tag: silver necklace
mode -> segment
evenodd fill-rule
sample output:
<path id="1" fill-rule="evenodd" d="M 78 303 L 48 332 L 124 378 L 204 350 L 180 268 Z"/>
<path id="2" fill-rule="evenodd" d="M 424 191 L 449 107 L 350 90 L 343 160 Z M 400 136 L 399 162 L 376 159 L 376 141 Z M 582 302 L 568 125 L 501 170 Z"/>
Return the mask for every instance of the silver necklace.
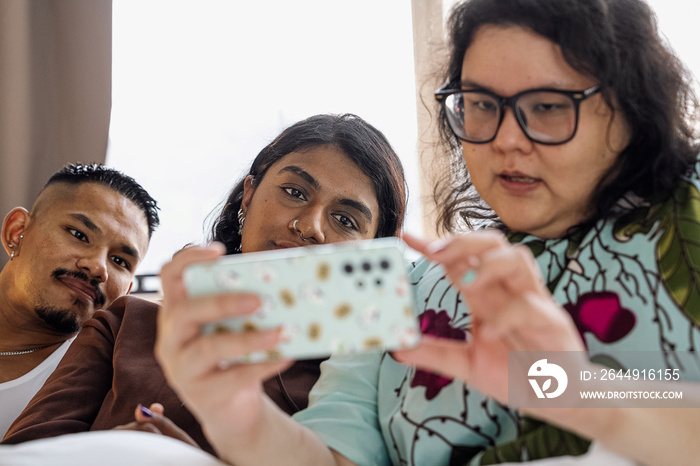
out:
<path id="1" fill-rule="evenodd" d="M 9 356 L 22 355 L 32 353 L 46 348 L 52 345 L 45 345 L 47 346 L 43 346 L 27 350 L 17 351 L 0 352 L 0 356 Z"/>

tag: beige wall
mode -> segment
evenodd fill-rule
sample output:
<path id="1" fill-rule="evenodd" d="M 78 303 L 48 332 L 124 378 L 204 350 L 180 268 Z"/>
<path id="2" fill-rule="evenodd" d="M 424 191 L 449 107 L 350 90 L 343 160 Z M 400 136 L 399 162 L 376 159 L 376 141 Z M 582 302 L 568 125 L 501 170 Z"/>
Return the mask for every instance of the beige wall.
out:
<path id="1" fill-rule="evenodd" d="M 0 5 L 0 119 L 0 216 L 4 216 L 10 209 L 18 205 L 29 207 L 48 177 L 68 161 L 105 162 L 111 106 L 111 59 L 112 5 L 110 0 L 1 0 Z M 0 253 L 0 266 L 8 259 Z"/>

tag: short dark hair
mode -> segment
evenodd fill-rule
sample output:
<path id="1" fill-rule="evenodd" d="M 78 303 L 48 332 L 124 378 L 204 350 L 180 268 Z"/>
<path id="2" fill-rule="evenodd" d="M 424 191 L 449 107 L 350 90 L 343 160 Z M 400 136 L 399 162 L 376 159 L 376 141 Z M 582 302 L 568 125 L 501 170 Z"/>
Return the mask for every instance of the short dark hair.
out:
<path id="1" fill-rule="evenodd" d="M 242 240 L 238 232 L 239 224 L 237 214 L 242 202 L 244 180 L 249 175 L 253 175 L 256 184 L 262 180 L 270 166 L 289 154 L 324 145 L 334 146 L 344 153 L 370 180 L 376 193 L 379 209 L 378 228 L 376 237 L 393 236 L 399 234 L 404 220 L 408 191 L 401 162 L 386 138 L 381 132 L 361 118 L 352 114 L 322 114 L 316 115 L 296 123 L 287 128 L 260 152 L 254 160 L 247 174 L 241 178 L 230 192 L 223 208 L 213 222 L 209 239 L 221 242 L 225 245 L 229 254 L 235 252 Z"/>
<path id="2" fill-rule="evenodd" d="M 631 140 L 594 192 L 594 215 L 587 223 L 606 217 L 619 198 L 630 191 L 645 199 L 658 199 L 670 195 L 681 176 L 689 172 L 694 164 L 699 150 L 695 130 L 698 102 L 692 86 L 694 78 L 660 35 L 653 10 L 642 0 L 466 0 L 454 7 L 449 18 L 449 62 L 443 76 L 448 83 L 459 83 L 464 56 L 477 30 L 483 25 L 524 26 L 560 45 L 567 62 L 580 73 L 595 78 L 602 87 L 603 97 L 610 108 L 623 114 L 631 127 Z M 453 230 L 460 217 L 469 227 L 473 218 L 495 218 L 495 214 L 482 202 L 473 188 L 461 154 L 461 145 L 449 129 L 444 110 L 439 108 L 440 132 L 453 166 L 457 166 L 467 175 L 456 184 L 454 174 L 445 174 L 435 187 L 436 204 L 441 207 L 440 222 L 444 229 Z"/>
<path id="3" fill-rule="evenodd" d="M 144 188 L 131 177 L 117 170 L 108 168 L 101 164 L 95 163 L 84 164 L 77 162 L 67 164 L 49 178 L 42 190 L 55 183 L 67 183 L 75 185 L 91 182 L 102 184 L 119 193 L 137 205 L 143 212 L 148 223 L 149 239 L 160 222 L 158 212 L 159 208 L 156 201 L 152 198 Z"/>

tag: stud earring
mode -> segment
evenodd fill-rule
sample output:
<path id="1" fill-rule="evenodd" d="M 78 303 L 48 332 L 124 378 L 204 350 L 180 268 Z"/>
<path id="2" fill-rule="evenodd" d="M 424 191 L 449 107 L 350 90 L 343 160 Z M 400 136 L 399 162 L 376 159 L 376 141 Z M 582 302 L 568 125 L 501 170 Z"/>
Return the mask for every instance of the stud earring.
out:
<path id="1" fill-rule="evenodd" d="M 15 251 L 13 250 L 14 246 L 14 244 L 12 243 L 8 243 L 8 246 L 11 250 L 10 260 L 12 260 L 13 259 L 15 255 Z"/>

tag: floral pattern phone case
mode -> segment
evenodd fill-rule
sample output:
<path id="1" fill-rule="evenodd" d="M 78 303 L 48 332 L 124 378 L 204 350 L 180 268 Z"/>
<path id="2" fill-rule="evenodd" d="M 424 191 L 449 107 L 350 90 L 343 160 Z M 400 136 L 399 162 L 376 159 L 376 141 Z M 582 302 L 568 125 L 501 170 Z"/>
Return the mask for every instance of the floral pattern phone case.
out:
<path id="1" fill-rule="evenodd" d="M 373 350 L 390 350 L 410 347 L 418 343 L 419 331 L 406 271 L 407 267 L 402 251 L 403 243 L 396 238 L 377 239 L 226 256 L 217 261 L 189 266 L 184 273 L 184 281 L 190 297 L 230 292 L 251 292 L 259 295 L 263 303 L 256 313 L 205 325 L 202 332 L 232 331 L 243 332 L 263 328 L 283 327 L 283 341 L 274 352 L 252 353 L 235 362 L 256 362 L 281 358 L 296 359 L 319 358 L 334 354 Z"/>

